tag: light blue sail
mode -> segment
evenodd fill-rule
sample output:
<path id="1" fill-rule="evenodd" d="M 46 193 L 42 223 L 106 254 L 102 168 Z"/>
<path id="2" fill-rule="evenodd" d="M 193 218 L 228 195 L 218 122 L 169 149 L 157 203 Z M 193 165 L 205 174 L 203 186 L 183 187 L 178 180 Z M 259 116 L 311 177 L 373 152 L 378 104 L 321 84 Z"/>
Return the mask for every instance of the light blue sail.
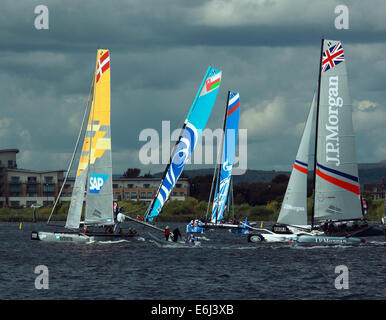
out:
<path id="1" fill-rule="evenodd" d="M 165 171 L 159 188 L 156 196 L 149 208 L 145 216 L 145 220 L 150 221 L 160 213 L 164 205 L 182 172 L 186 163 L 190 158 L 191 154 L 205 127 L 215 102 L 221 81 L 222 71 L 209 67 L 207 71 L 184 123 L 180 137 L 176 144 L 169 163 Z"/>
<path id="2" fill-rule="evenodd" d="M 219 181 L 217 181 L 215 194 L 213 202 L 211 221 L 215 223 L 224 218 L 224 213 L 227 200 L 234 161 L 237 141 L 239 122 L 240 106 L 239 93 L 235 92 L 229 92 L 228 107 L 227 105 L 226 114 L 225 136 L 222 151 L 222 156 L 221 169 Z M 220 180 L 220 186 L 218 184 Z"/>

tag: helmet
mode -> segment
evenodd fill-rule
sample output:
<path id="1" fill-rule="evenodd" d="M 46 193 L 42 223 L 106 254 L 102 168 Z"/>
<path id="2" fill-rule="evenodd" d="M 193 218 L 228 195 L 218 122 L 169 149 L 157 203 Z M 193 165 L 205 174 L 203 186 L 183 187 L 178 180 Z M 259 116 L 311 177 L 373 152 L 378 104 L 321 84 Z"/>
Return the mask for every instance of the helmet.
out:
<path id="1" fill-rule="evenodd" d="M 166 226 L 165 229 L 169 229 L 169 226 Z"/>

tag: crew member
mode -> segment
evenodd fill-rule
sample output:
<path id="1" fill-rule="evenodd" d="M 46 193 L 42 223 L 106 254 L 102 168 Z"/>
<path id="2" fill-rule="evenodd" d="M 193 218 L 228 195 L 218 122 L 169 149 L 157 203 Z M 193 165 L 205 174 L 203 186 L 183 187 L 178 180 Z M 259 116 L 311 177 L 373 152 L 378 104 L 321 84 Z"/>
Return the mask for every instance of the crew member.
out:
<path id="1" fill-rule="evenodd" d="M 171 233 L 169 228 L 167 225 L 165 228 L 165 233 L 164 231 L 166 241 L 168 241 L 170 234 Z"/>
<path id="2" fill-rule="evenodd" d="M 120 209 L 122 208 L 118 209 L 117 220 L 114 227 L 114 233 L 116 234 L 121 233 L 121 223 L 123 223 L 126 217 L 119 211 L 121 211 Z"/>
<path id="3" fill-rule="evenodd" d="M 177 242 L 178 241 L 178 237 L 182 238 L 182 236 L 178 228 L 177 228 L 173 230 L 173 234 L 172 238 L 173 242 Z"/>

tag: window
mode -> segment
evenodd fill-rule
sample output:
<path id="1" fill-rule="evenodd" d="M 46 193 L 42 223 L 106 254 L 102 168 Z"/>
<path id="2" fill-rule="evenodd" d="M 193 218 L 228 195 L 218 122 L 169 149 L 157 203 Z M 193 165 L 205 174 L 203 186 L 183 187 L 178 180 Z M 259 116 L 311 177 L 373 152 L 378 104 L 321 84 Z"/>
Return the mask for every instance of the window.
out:
<path id="1" fill-rule="evenodd" d="M 143 187 L 146 188 L 150 188 L 150 184 L 144 184 Z"/>
<path id="2" fill-rule="evenodd" d="M 27 180 L 27 182 L 31 184 L 36 183 L 37 183 L 37 177 L 28 177 Z"/>
<path id="3" fill-rule="evenodd" d="M 116 192 L 115 195 L 116 199 L 120 199 L 121 197 L 120 193 L 118 192 Z"/>
<path id="4" fill-rule="evenodd" d="M 53 176 L 47 176 L 45 177 L 44 178 L 44 182 L 47 184 L 52 184 L 53 182 Z"/>
<path id="5" fill-rule="evenodd" d="M 10 204 L 11 207 L 18 206 L 20 205 L 20 202 L 18 201 L 11 201 Z"/>
<path id="6" fill-rule="evenodd" d="M 43 206 L 49 206 L 53 205 L 53 201 L 43 201 Z"/>
<path id="7" fill-rule="evenodd" d="M 20 178 L 16 176 L 12 176 L 11 178 L 11 182 L 12 184 L 16 184 L 20 183 Z"/>
<path id="8" fill-rule="evenodd" d="M 146 193 L 145 192 L 141 192 L 141 198 L 145 198 L 146 197 Z"/>
<path id="9" fill-rule="evenodd" d="M 184 196 L 184 192 L 180 192 L 180 196 L 184 197 L 182 196 Z"/>
<path id="10" fill-rule="evenodd" d="M 52 184 L 45 183 L 43 186 L 43 192 L 44 196 L 54 196 L 55 186 Z"/>
<path id="11" fill-rule="evenodd" d="M 38 202 L 36 201 L 27 201 L 26 204 L 29 208 L 31 205 L 34 205 Z"/>
<path id="12" fill-rule="evenodd" d="M 180 184 L 176 184 L 176 188 L 181 188 L 183 186 Z"/>
<path id="13" fill-rule="evenodd" d="M 173 196 L 177 196 L 177 192 L 173 192 L 172 194 Z"/>
<path id="14" fill-rule="evenodd" d="M 36 184 L 27 184 L 27 193 L 37 193 L 38 191 L 38 185 Z"/>
<path id="15" fill-rule="evenodd" d="M 113 184 L 113 188 L 116 188 L 114 189 L 118 188 L 118 184 Z"/>
<path id="16" fill-rule="evenodd" d="M 148 192 L 147 195 L 147 197 L 151 199 L 153 197 L 152 192 Z"/>
<path id="17" fill-rule="evenodd" d="M 130 193 L 129 192 L 125 192 L 125 199 L 128 199 L 130 197 Z"/>
<path id="18" fill-rule="evenodd" d="M 127 188 L 133 188 L 135 186 L 132 184 L 127 184 Z"/>
<path id="19" fill-rule="evenodd" d="M 71 188 L 71 184 L 65 184 L 64 187 L 64 189 L 68 189 Z"/>
<path id="20" fill-rule="evenodd" d="M 8 167 L 11 168 L 13 167 L 13 160 L 8 160 Z"/>
<path id="21" fill-rule="evenodd" d="M 131 198 L 134 199 L 138 198 L 137 197 L 137 196 L 136 192 L 132 192 L 131 194 Z"/>

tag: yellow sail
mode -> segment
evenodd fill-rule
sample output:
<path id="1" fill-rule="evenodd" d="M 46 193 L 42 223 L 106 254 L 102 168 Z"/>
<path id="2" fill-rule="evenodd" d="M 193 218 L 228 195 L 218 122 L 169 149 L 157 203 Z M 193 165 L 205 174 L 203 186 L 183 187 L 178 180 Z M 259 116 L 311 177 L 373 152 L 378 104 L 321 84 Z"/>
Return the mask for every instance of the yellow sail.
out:
<path id="1" fill-rule="evenodd" d="M 87 133 L 84 142 L 82 150 L 82 155 L 80 159 L 77 175 L 78 176 L 86 169 L 89 163 L 94 165 L 96 158 L 101 158 L 106 150 L 111 150 L 111 138 L 106 136 L 106 130 L 100 128 L 103 127 L 110 126 L 110 58 L 109 51 L 104 49 L 97 50 L 97 57 L 94 80 L 94 91 L 92 107 L 90 112 L 87 129 Z M 90 140 L 92 145 L 90 146 Z M 91 152 L 91 158 L 89 157 Z"/>
<path id="2" fill-rule="evenodd" d="M 85 222 L 89 224 L 113 224 L 113 218 L 112 201 L 113 203 L 112 180 L 111 139 L 110 116 L 111 111 L 110 100 L 110 55 L 109 50 L 103 49 L 99 49 L 97 53 L 93 87 L 93 97 L 85 136 L 81 153 L 70 205 L 66 226 L 70 228 L 78 228 L 86 190 L 86 209 Z"/>

